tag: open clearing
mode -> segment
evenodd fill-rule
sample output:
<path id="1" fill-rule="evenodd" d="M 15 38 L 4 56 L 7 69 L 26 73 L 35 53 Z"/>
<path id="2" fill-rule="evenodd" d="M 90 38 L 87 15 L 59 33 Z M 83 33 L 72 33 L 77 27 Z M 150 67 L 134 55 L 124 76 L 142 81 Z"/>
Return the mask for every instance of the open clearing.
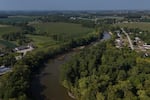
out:
<path id="1" fill-rule="evenodd" d="M 55 41 L 49 37 L 44 36 L 32 35 L 28 35 L 26 36 L 33 40 L 33 42 L 36 46 L 41 47 L 45 47 L 55 45 L 57 43 L 59 43 Z"/>

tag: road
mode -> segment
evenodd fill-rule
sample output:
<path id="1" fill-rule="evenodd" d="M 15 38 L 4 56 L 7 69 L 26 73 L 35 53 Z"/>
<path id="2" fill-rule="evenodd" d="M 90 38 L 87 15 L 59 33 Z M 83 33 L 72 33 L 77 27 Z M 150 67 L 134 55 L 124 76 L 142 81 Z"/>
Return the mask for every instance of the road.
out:
<path id="1" fill-rule="evenodd" d="M 130 37 L 126 31 L 122 28 L 121 27 L 122 32 L 126 35 L 130 45 L 131 49 L 134 50 L 134 45 L 133 47 L 132 41 Z"/>
<path id="2" fill-rule="evenodd" d="M 1 67 L 0 65 L 0 76 L 6 73 L 11 71 L 13 69 L 6 67 Z"/>

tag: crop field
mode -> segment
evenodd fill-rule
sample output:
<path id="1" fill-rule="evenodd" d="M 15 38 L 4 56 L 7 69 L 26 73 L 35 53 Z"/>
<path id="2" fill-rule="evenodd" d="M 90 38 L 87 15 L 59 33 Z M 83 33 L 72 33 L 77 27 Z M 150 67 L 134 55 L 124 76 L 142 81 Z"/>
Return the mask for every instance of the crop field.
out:
<path id="1" fill-rule="evenodd" d="M 12 32 L 16 32 L 21 31 L 21 28 L 13 26 L 1 25 L 0 26 L 0 36 L 3 34 Z"/>
<path id="2" fill-rule="evenodd" d="M 132 23 L 126 23 L 116 24 L 116 26 L 124 27 L 133 28 L 138 28 L 144 30 L 146 30 L 150 32 L 150 23 L 146 22 L 136 22 Z"/>
<path id="3" fill-rule="evenodd" d="M 79 34 L 88 33 L 92 31 L 94 29 L 90 28 L 83 27 L 79 24 L 65 23 L 36 23 L 38 24 L 33 24 L 33 25 L 36 29 L 38 33 L 48 32 L 46 33 L 51 34 L 56 34 L 67 33 L 68 35 L 71 34 Z"/>
<path id="4" fill-rule="evenodd" d="M 33 44 L 37 45 L 36 46 L 41 48 L 42 47 L 48 47 L 56 45 L 69 40 L 70 39 L 74 38 L 81 37 L 89 33 L 92 33 L 94 29 L 90 28 L 88 28 L 84 27 L 79 24 L 65 23 L 36 23 L 32 24 L 29 24 L 35 27 L 37 35 L 36 33 L 36 35 L 30 34 L 26 35 L 28 38 L 32 40 Z M 1 35 L 7 33 L 12 32 L 16 32 L 21 31 L 21 28 L 13 26 L 7 25 L 0 25 L 0 36 L 1 38 Z M 13 46 L 18 45 L 14 42 L 10 41 L 4 41 L 4 40 L 0 38 L 1 40 L 0 41 L 0 47 L 15 47 Z M 56 39 L 54 39 L 54 37 L 59 38 L 58 40 Z"/>
<path id="5" fill-rule="evenodd" d="M 28 35 L 29 38 L 33 40 L 33 43 L 39 47 L 51 46 L 57 44 L 61 42 L 59 41 L 57 41 L 52 38 L 51 35 L 56 35 L 60 38 L 67 41 L 69 39 L 83 36 L 93 31 L 93 29 L 91 28 L 82 27 L 80 24 L 64 23 L 60 23 L 56 22 L 58 23 L 40 23 L 32 24 L 32 26 L 34 26 L 36 30 L 37 35 L 32 35 Z M 39 34 L 47 34 L 48 36 L 43 35 L 42 37 L 42 35 L 38 35 Z"/>

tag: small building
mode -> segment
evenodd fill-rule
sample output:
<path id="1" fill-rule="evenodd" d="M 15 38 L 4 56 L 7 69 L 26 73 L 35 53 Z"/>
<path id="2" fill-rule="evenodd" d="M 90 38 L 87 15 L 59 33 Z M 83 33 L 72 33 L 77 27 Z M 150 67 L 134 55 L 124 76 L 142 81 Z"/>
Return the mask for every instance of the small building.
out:
<path id="1" fill-rule="evenodd" d="M 135 37 L 134 42 L 133 40 L 134 45 L 136 45 L 140 43 L 141 43 L 141 39 L 139 37 Z"/>
<path id="2" fill-rule="evenodd" d="M 121 39 L 116 39 L 115 42 L 116 42 L 116 46 L 117 48 L 121 48 L 123 45 L 123 43 Z"/>
<path id="3" fill-rule="evenodd" d="M 142 40 L 138 37 L 135 37 L 136 42 L 137 41 L 138 41 Z"/>
<path id="4" fill-rule="evenodd" d="M 76 20 L 78 18 L 74 17 L 70 17 L 71 20 Z"/>
<path id="5" fill-rule="evenodd" d="M 14 52 L 23 53 L 24 56 L 27 52 L 28 52 L 33 50 L 34 48 L 34 46 L 32 45 L 26 45 L 28 46 L 23 46 L 17 47 L 14 49 L 13 50 Z"/>

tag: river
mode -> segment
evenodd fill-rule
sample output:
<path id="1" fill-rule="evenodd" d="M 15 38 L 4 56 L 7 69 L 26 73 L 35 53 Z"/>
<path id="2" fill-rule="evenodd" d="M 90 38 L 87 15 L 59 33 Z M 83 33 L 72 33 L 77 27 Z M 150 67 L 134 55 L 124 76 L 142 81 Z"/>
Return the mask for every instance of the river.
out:
<path id="1" fill-rule="evenodd" d="M 65 88 L 60 84 L 60 73 L 61 65 L 68 61 L 69 61 L 69 60 L 73 54 L 77 53 L 77 51 L 73 51 L 69 52 L 65 54 L 60 55 L 54 59 L 53 60 L 49 60 L 47 64 L 46 64 L 44 68 L 39 75 L 35 75 L 37 76 L 33 79 L 31 87 L 31 93 L 32 93 L 31 95 L 33 96 L 34 100 L 73 100 L 73 99 L 69 97 L 67 92 Z M 106 40 L 110 38 L 111 36 L 107 33 L 105 31 L 103 38 L 103 40 Z"/>

